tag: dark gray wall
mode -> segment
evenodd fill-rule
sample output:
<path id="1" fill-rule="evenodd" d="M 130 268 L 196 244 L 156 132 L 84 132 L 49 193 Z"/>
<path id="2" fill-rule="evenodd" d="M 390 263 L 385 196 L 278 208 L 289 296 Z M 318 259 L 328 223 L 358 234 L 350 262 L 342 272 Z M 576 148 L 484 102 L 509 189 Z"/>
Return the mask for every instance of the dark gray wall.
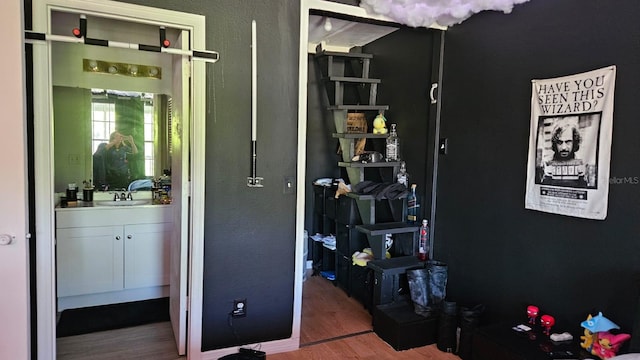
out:
<path id="1" fill-rule="evenodd" d="M 484 303 L 496 318 L 523 319 L 524 307 L 531 302 L 557 318 L 559 325 L 577 328 L 588 312 L 601 311 L 629 331 L 636 303 L 640 245 L 637 239 L 640 192 L 637 184 L 611 185 L 609 197 L 609 214 L 605 221 L 588 220 L 524 210 L 524 189 L 529 128 L 531 79 L 567 75 L 615 64 L 617 68 L 611 171 L 613 177 L 640 177 L 640 164 L 633 155 L 640 153 L 637 135 L 640 131 L 634 106 L 640 69 L 636 19 L 640 16 L 640 4 L 633 0 L 621 0 L 614 3 L 595 0 L 536 1 L 516 6 L 512 14 L 485 12 L 447 30 L 442 88 L 442 135 L 450 139 L 449 153 L 440 158 L 434 256 L 449 264 L 449 295 L 462 303 Z M 243 343 L 288 337 L 291 329 L 293 293 L 295 197 L 282 194 L 282 176 L 295 174 L 297 86 L 298 2 L 291 0 L 236 1 L 128 0 L 127 2 L 207 15 L 207 49 L 220 51 L 221 61 L 207 68 L 207 159 L 203 351 Z M 265 189 L 248 189 L 245 184 L 250 171 L 250 20 L 254 18 L 269 31 L 259 30 L 259 106 L 258 175 L 265 177 Z M 429 130 L 421 128 L 423 109 L 402 118 L 394 114 L 403 141 L 413 154 L 423 151 L 419 143 Z M 234 298 L 248 298 L 248 316 L 228 325 L 227 316 Z M 407 79 L 397 92 L 422 98 L 427 84 L 411 87 Z M 415 181 L 421 177 L 419 157 L 406 154 Z M 423 72 L 404 65 L 379 76 L 388 79 L 404 71 Z M 333 173 L 333 169 L 311 173 L 307 167 L 308 179 Z M 307 154 L 328 149 L 325 145 L 309 146 Z M 430 170 L 424 166 L 425 185 Z M 419 58 L 407 60 L 417 67 Z M 425 163 L 431 155 L 427 144 Z M 320 128 L 319 137 L 328 134 Z"/>
<path id="2" fill-rule="evenodd" d="M 127 2 L 205 15 L 207 32 L 206 47 L 220 53 L 220 61 L 207 66 L 207 119 L 195 119 L 206 122 L 206 175 L 205 238 L 202 351 L 210 350 L 242 344 L 288 338 L 292 330 L 295 252 L 295 194 L 284 194 L 284 176 L 296 177 L 299 20 L 299 2 L 292 0 L 217 0 L 213 1 L 131 0 Z M 258 75 L 258 144 L 257 175 L 264 178 L 264 188 L 249 188 L 246 184 L 251 172 L 251 19 L 257 21 Z M 247 298 L 247 316 L 229 321 L 228 315 L 236 298 Z"/>
<path id="3" fill-rule="evenodd" d="M 363 47 L 363 52 L 375 54 L 371 66 L 371 77 L 383 79 L 378 91 L 378 104 L 389 104 L 389 110 L 385 112 L 388 127 L 395 122 L 400 142 L 401 159 L 405 161 L 410 178 L 408 182 L 417 184 L 416 191 L 420 202 L 419 217 L 430 219 L 431 168 L 429 162 L 433 155 L 433 141 L 430 137 L 434 133 L 435 105 L 430 103 L 429 93 L 432 83 L 437 82 L 434 71 L 438 66 L 437 56 L 440 31 L 402 27 L 400 29 Z"/>
<path id="4" fill-rule="evenodd" d="M 556 316 L 557 325 L 579 331 L 579 324 L 590 313 L 600 311 L 630 332 L 637 299 L 637 282 L 640 272 L 640 242 L 638 238 L 640 207 L 640 183 L 610 185 L 608 215 L 604 222 L 538 212 L 524 209 L 525 180 L 530 118 L 531 79 L 557 77 L 613 65 L 617 68 L 611 166 L 611 177 L 640 177 L 640 166 L 636 154 L 640 153 L 640 124 L 637 120 L 638 79 L 640 75 L 637 19 L 640 15 L 640 3 L 633 0 L 610 2 L 590 0 L 533 1 L 515 6 L 511 15 L 487 11 L 449 29 L 445 36 L 442 124 L 442 136 L 449 138 L 449 154 L 440 157 L 435 242 L 436 257 L 450 264 L 449 293 L 454 299 L 471 304 L 484 302 L 493 318 L 524 322 L 526 304 L 537 304 L 543 312 Z"/>

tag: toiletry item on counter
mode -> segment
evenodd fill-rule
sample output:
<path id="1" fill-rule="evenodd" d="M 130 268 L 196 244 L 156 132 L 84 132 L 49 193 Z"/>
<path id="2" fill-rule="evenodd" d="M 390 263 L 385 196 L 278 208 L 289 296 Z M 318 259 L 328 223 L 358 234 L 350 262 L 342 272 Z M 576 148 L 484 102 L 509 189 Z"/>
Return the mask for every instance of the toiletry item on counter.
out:
<path id="1" fill-rule="evenodd" d="M 92 188 L 84 188 L 83 191 L 83 198 L 82 200 L 86 202 L 92 202 L 93 200 L 94 189 Z"/>
<path id="2" fill-rule="evenodd" d="M 70 204 L 75 204 L 77 201 L 77 197 L 78 189 L 75 183 L 69 183 L 66 191 L 66 195 L 67 203 Z"/>
<path id="3" fill-rule="evenodd" d="M 94 189 L 91 178 L 87 181 L 83 181 L 84 186 L 83 191 L 83 196 L 82 200 L 86 202 L 91 202 L 93 201 L 93 197 Z"/>

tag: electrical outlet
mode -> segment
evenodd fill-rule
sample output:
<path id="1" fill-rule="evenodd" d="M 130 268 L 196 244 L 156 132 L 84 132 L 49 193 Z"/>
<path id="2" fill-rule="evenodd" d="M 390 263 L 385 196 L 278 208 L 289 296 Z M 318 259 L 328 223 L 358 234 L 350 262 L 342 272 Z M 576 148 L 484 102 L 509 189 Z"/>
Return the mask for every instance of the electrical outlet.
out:
<path id="1" fill-rule="evenodd" d="M 69 165 L 79 165 L 80 163 L 80 158 L 79 154 L 70 154 L 69 153 L 68 158 Z"/>
<path id="2" fill-rule="evenodd" d="M 231 315 L 234 317 L 242 317 L 246 316 L 246 299 L 236 299 L 235 301 L 234 299 L 233 309 Z"/>

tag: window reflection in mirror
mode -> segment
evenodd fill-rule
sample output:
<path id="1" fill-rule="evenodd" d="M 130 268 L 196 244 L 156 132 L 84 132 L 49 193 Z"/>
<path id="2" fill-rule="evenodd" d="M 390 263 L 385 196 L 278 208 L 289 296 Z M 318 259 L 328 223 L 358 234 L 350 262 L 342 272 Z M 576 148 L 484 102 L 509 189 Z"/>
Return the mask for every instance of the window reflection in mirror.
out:
<path id="1" fill-rule="evenodd" d="M 157 178 L 170 168 L 170 98 L 164 95 L 112 90 L 75 88 L 60 86 L 53 86 L 54 124 L 55 192 L 64 191 L 70 183 L 81 184 L 90 181 L 97 191 L 103 191 L 124 189 L 131 190 L 150 190 L 153 178 Z"/>

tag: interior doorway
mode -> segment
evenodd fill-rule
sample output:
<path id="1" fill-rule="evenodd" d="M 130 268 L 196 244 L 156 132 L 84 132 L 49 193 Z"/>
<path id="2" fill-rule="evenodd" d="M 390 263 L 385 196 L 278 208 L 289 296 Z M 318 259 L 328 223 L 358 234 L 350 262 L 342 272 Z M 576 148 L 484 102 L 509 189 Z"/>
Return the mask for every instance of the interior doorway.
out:
<path id="1" fill-rule="evenodd" d="M 74 154 L 66 156 L 67 166 L 56 166 L 56 144 L 75 140 L 56 132 L 52 95 L 62 78 L 74 78 L 74 69 L 82 80 L 82 73 L 94 71 L 91 60 L 109 62 L 115 66 L 128 65 L 126 74 L 107 66 L 104 74 L 88 74 L 102 77 L 98 85 L 86 83 L 73 85 L 69 83 L 62 87 L 115 89 L 167 95 L 171 100 L 171 126 L 165 129 L 167 134 L 165 145 L 170 143 L 171 203 L 165 209 L 164 222 L 172 224 L 161 247 L 165 258 L 160 262 L 168 268 L 166 285 L 138 282 L 135 289 L 101 293 L 111 296 L 126 295 L 116 301 L 151 298 L 168 298 L 172 331 L 178 353 L 184 354 L 188 348 L 199 355 L 199 337 L 195 336 L 187 342 L 187 298 L 198 299 L 198 290 L 194 289 L 187 293 L 189 255 L 186 249 L 191 245 L 191 277 L 197 279 L 202 269 L 202 244 L 195 241 L 190 244 L 189 234 L 197 235 L 200 231 L 194 224 L 202 223 L 203 205 L 200 201 L 189 201 L 190 191 L 194 196 L 200 193 L 205 178 L 191 179 L 193 174 L 202 172 L 203 137 L 193 135 L 202 125 L 190 121 L 195 116 L 202 118 L 204 107 L 204 63 L 193 64 L 188 52 L 196 47 L 204 48 L 204 20 L 202 16 L 107 1 L 93 2 L 70 0 L 35 0 L 33 6 L 33 30 L 47 35 L 46 40 L 33 42 L 34 160 L 36 235 L 37 326 L 38 352 L 37 357 L 41 359 L 56 359 L 56 317 L 58 305 L 56 227 L 55 207 L 60 204 L 60 190 L 57 184 L 63 168 L 87 166 L 72 176 L 81 182 L 91 178 L 91 149 L 86 153 L 78 149 Z M 131 44 L 156 44 L 159 32 L 165 33 L 175 53 L 148 54 L 134 48 Z M 140 70 L 144 67 L 155 69 L 154 73 L 148 72 L 146 79 L 163 90 L 140 89 L 123 84 L 123 78 L 130 80 L 136 76 L 133 66 Z M 74 63 L 64 63 L 59 72 L 54 69 L 59 55 L 69 53 L 68 49 L 58 50 L 57 45 L 69 45 L 77 55 Z M 105 296 L 71 296 L 81 305 L 106 303 Z M 94 192 L 94 201 L 107 200 L 114 194 Z M 201 308 L 197 306 L 189 313 L 196 319 L 201 316 Z M 84 31 L 76 42 L 71 34 L 74 28 Z M 199 334 L 199 321 L 191 321 L 191 330 Z M 93 44 L 83 43 L 89 30 L 91 39 L 98 40 Z M 67 130 L 72 131 L 77 128 L 72 126 Z M 160 80 L 160 72 L 165 80 Z"/>
<path id="2" fill-rule="evenodd" d="M 339 168 L 338 161 L 348 163 L 348 159 L 337 160 L 335 138 L 337 118 L 344 119 L 348 116 L 327 111 L 327 98 L 338 99 L 338 85 L 333 95 L 324 89 L 323 76 L 316 67 L 316 49 L 319 44 L 326 52 L 345 53 L 362 51 L 374 59 L 361 67 L 349 65 L 356 70 L 353 75 L 345 74 L 344 82 L 348 81 L 350 76 L 359 77 L 358 73 L 364 73 L 364 67 L 370 65 L 372 77 L 381 78 L 383 85 L 377 88 L 378 104 L 388 104 L 391 110 L 384 115 L 391 119 L 424 118 L 425 122 L 410 135 L 407 127 L 402 135 L 413 139 L 426 132 L 429 116 L 428 99 L 424 94 L 431 84 L 431 58 L 435 53 L 432 47 L 435 31 L 420 29 L 409 29 L 387 18 L 368 15 L 362 8 L 329 2 L 309 0 L 303 3 L 303 13 L 307 18 L 302 20 L 304 30 L 301 35 L 305 40 L 300 52 L 301 84 L 306 93 L 300 99 L 301 109 L 306 113 L 299 115 L 306 120 L 306 178 L 305 186 L 307 203 L 305 224 L 311 234 L 317 230 L 310 230 L 314 226 L 309 220 L 314 212 L 313 200 L 316 195 L 312 183 L 317 179 L 342 177 L 346 180 L 350 176 Z M 420 149 L 412 149 L 405 153 L 416 180 L 420 181 L 427 176 L 422 169 L 427 152 Z M 349 268 L 353 251 L 350 245 L 340 258 L 336 257 L 336 263 L 342 261 L 342 267 L 335 266 L 343 272 L 343 279 L 348 278 L 355 272 Z M 354 295 L 353 285 L 362 281 L 347 282 L 346 287 Z M 334 99 L 335 104 L 365 104 L 365 102 L 349 102 L 339 103 Z M 364 91 L 365 100 L 372 93 Z M 332 109 L 343 109 L 348 107 L 333 106 Z M 303 302 L 303 314 L 308 303 Z M 377 110 L 367 108 L 363 110 L 373 112 Z M 404 127 L 410 123 L 404 120 Z M 371 132 L 371 123 L 367 132 Z M 410 82 L 418 85 L 409 86 Z M 368 114 L 371 120 L 375 117 Z M 433 27 L 440 30 L 444 28 Z"/>
<path id="3" fill-rule="evenodd" d="M 301 187 L 305 189 L 305 196 L 307 200 L 305 224 L 311 236 L 315 234 L 317 225 L 311 219 L 315 218 L 314 202 L 318 201 L 315 195 L 312 183 L 318 179 L 329 177 L 341 177 L 335 155 L 335 144 L 331 139 L 331 133 L 336 131 L 331 114 L 327 112 L 326 93 L 315 58 L 316 50 L 320 46 L 323 50 L 347 53 L 353 48 L 363 46 L 396 30 L 395 24 L 385 19 L 379 19 L 373 24 L 371 19 L 362 8 L 332 2 L 316 1 L 303 1 L 303 12 L 300 57 L 301 95 L 300 100 L 301 118 L 306 119 L 304 131 L 306 150 L 306 181 Z M 331 304 L 332 312 L 340 313 L 341 309 L 352 309 L 348 316 L 339 316 L 335 319 L 328 314 L 316 313 L 326 311 L 327 307 L 318 305 L 315 290 L 333 282 L 318 275 L 308 278 L 303 285 L 300 345 L 307 345 L 356 334 L 372 331 L 369 312 L 354 297 L 350 297 L 344 290 L 331 285 L 334 291 L 323 291 L 322 304 Z M 312 241 L 308 246 L 310 254 L 319 251 L 330 256 L 334 255 Z M 323 235 L 336 234 L 327 227 L 321 226 Z M 324 323 L 325 316 L 339 323 L 332 326 Z M 330 299 L 326 298 L 327 294 L 334 294 Z M 314 327 L 313 333 L 308 331 L 309 327 Z M 314 262 L 318 256 L 314 255 Z"/>

